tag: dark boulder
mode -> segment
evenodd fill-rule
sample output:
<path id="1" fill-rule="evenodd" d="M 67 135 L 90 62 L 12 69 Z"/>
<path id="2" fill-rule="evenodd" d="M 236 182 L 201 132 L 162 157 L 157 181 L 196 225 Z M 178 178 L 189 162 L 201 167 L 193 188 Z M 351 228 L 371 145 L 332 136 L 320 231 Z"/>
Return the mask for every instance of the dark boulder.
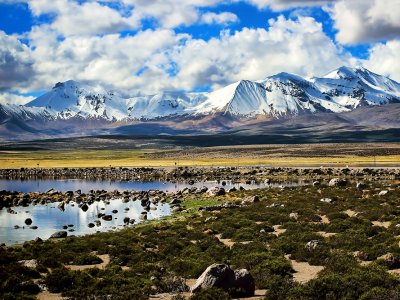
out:
<path id="1" fill-rule="evenodd" d="M 200 290 L 214 287 L 219 288 L 226 290 L 230 290 L 235 284 L 235 274 L 233 270 L 229 266 L 225 264 L 213 264 L 208 267 L 197 280 L 193 287 L 191 289 L 192 293 L 200 292 Z"/>
<path id="2" fill-rule="evenodd" d="M 56 232 L 49 237 L 52 239 L 63 238 L 67 237 L 68 234 L 67 231 L 60 231 Z"/>
<path id="3" fill-rule="evenodd" d="M 234 296 L 237 297 L 247 297 L 254 296 L 255 288 L 255 281 L 253 277 L 247 269 L 242 269 L 238 270 L 233 271 L 235 275 Z"/>

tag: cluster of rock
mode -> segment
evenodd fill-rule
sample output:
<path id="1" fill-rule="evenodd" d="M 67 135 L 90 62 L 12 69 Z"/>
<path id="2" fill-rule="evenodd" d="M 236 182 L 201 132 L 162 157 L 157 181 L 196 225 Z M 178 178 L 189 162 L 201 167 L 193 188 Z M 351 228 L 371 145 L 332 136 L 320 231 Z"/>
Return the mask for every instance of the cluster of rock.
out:
<path id="1" fill-rule="evenodd" d="M 191 292 L 195 293 L 208 288 L 220 288 L 228 292 L 235 297 L 247 297 L 254 296 L 255 290 L 255 281 L 253 277 L 247 269 L 232 270 L 229 265 L 223 264 L 213 264 L 208 267 L 197 280 L 195 284 L 191 287 Z"/>
<path id="2" fill-rule="evenodd" d="M 400 169 L 378 168 L 350 169 L 351 168 L 292 168 L 270 167 L 260 167 L 206 167 L 202 168 L 190 167 L 162 168 L 132 168 L 120 167 L 116 168 L 112 167 L 108 168 L 52 168 L 54 169 L 39 168 L 0 169 L 0 178 L 7 179 L 20 179 L 35 178 L 58 179 L 67 179 L 71 178 L 82 179 L 102 179 L 138 181 L 162 180 L 169 181 L 185 180 L 189 182 L 215 180 L 222 181 L 227 179 L 234 182 L 264 182 L 271 177 L 277 177 L 292 176 L 309 178 L 350 176 L 354 178 L 374 177 L 375 178 L 388 178 L 393 179 L 400 178 Z"/>

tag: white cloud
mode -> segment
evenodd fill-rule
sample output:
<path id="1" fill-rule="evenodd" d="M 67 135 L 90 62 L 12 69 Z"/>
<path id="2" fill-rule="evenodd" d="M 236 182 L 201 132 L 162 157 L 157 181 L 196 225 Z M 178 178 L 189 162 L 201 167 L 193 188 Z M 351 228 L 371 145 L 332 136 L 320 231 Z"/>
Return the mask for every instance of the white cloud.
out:
<path id="1" fill-rule="evenodd" d="M 203 23 L 210 24 L 222 24 L 227 25 L 225 24 L 233 23 L 238 21 L 238 17 L 234 14 L 229 12 L 218 13 L 220 14 L 209 12 L 202 15 L 201 20 Z"/>
<path id="2" fill-rule="evenodd" d="M 353 44 L 371 42 L 391 38 L 400 37 L 400 0 L 355 0 L 347 1 L 342 0 L 334 4 L 332 8 L 328 9 L 335 23 L 335 27 L 338 31 L 336 37 L 338 41 L 344 44 Z"/>
<path id="3" fill-rule="evenodd" d="M 73 1 L 63 0 L 59 0 L 55 1 L 51 0 L 37 0 L 29 2 L 30 9 L 37 16 L 44 14 L 53 14 L 56 16 L 50 26 L 60 34 L 65 36 L 76 35 L 91 35 L 112 33 L 116 33 L 122 30 L 138 28 L 139 24 L 139 20 L 132 16 L 124 17 L 119 11 L 99 3 L 95 1 L 91 2 L 86 2 L 79 4 Z"/>
<path id="4" fill-rule="evenodd" d="M 0 93 L 0 104 L 7 104 L 9 103 L 14 104 L 23 105 L 33 100 L 34 100 L 35 97 L 29 96 L 25 96 L 9 93 Z"/>
<path id="5" fill-rule="evenodd" d="M 260 8 L 263 8 L 268 7 L 276 11 L 280 11 L 296 7 L 318 6 L 324 5 L 333 2 L 337 1 L 335 0 L 247 0 L 247 3 L 248 2 L 255 5 Z"/>
<path id="6" fill-rule="evenodd" d="M 381 43 L 374 46 L 370 49 L 369 59 L 363 62 L 364 66 L 372 71 L 383 75 L 388 76 L 397 81 L 400 82 L 400 61 L 399 57 L 400 49 L 400 40 L 393 40 L 385 43 Z"/>
<path id="7" fill-rule="evenodd" d="M 14 88 L 22 87 L 34 75 L 33 62 L 30 49 L 19 41 L 16 37 L 10 36 L 1 31 L 0 32 L 0 91 L 5 91 Z"/>
<path id="8" fill-rule="evenodd" d="M 346 54 L 327 37 L 322 30 L 322 26 L 312 18 L 306 17 L 301 17 L 296 21 L 288 20 L 281 16 L 276 20 L 270 20 L 270 26 L 269 30 L 260 28 L 256 29 L 245 28 L 232 34 L 228 31 L 222 33 L 219 38 L 214 38 L 209 41 L 197 40 L 191 40 L 179 47 L 179 51 L 174 54 L 174 59 L 180 70 L 175 81 L 180 84 L 181 88 L 188 89 L 209 84 L 216 86 L 224 85 L 242 79 L 257 80 L 279 72 L 285 71 L 307 76 L 314 75 L 321 75 L 343 64 L 352 64 L 353 62 L 350 56 Z"/>
<path id="9" fill-rule="evenodd" d="M 141 31 L 132 36 L 121 36 L 117 34 L 110 34 L 102 36 L 70 36 L 60 41 L 55 31 L 50 25 L 34 27 L 28 37 L 32 48 L 32 57 L 36 74 L 30 81 L 30 90 L 37 90 L 51 87 L 57 82 L 71 79 L 84 81 L 89 80 L 99 81 L 109 85 L 109 87 L 133 91 L 138 89 L 149 92 L 165 90 L 189 90 L 206 86 L 218 87 L 242 79 L 256 80 L 283 71 L 291 72 L 301 75 L 321 75 L 341 65 L 353 63 L 351 57 L 345 53 L 326 36 L 322 30 L 322 25 L 310 17 L 301 17 L 297 20 L 290 20 L 280 17 L 275 20 L 270 20 L 268 29 L 259 28 L 255 29 L 246 28 L 235 32 L 223 31 L 220 36 L 209 40 L 195 39 L 186 34 L 178 34 L 169 29 L 162 29 Z M 21 92 L 30 91 L 24 88 Z"/>

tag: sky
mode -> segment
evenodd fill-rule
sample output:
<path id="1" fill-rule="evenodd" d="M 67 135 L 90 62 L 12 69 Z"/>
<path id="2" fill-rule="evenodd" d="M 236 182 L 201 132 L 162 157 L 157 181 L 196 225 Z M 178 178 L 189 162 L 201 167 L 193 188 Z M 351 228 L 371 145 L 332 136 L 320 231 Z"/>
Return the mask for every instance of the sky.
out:
<path id="1" fill-rule="evenodd" d="M 0 103 L 23 104 L 46 92 L 58 82 L 69 80 L 99 83 L 109 89 L 123 90 L 129 93 L 154 93 L 167 90 L 192 91 L 211 91 L 241 79 L 260 80 L 280 72 L 288 72 L 307 77 L 323 75 L 343 65 L 354 67 L 361 66 L 400 82 L 400 0 L 153 0 L 0 0 Z"/>

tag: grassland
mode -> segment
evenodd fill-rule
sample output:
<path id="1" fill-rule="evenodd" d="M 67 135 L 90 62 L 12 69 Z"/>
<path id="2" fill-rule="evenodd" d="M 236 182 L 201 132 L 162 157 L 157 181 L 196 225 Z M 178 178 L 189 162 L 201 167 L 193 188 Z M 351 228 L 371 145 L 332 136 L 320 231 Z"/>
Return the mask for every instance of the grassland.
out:
<path id="1" fill-rule="evenodd" d="M 185 147 L 172 149 L 116 149 L 96 150 L 92 149 L 42 150 L 31 151 L 27 150 L 0 150 L 0 168 L 34 168 L 38 167 L 47 168 L 78 167 L 146 167 L 193 166 L 244 166 L 259 165 L 284 166 L 400 166 L 400 144 L 317 144 L 315 145 L 266 145 L 190 148 Z"/>
<path id="2" fill-rule="evenodd" d="M 257 289 L 266 291 L 265 299 L 400 299 L 400 255 L 399 240 L 400 236 L 399 185 L 373 182 L 364 190 L 357 189 L 355 185 L 339 188 L 326 185 L 268 189 L 230 192 L 224 196 L 190 195 L 185 196 L 182 203 L 183 211 L 163 220 L 149 222 L 115 232 L 101 233 L 84 237 L 69 237 L 63 240 L 26 243 L 23 247 L 0 247 L 0 299 L 34 299 L 39 292 L 39 284 L 44 284 L 51 293 L 58 293 L 70 299 L 150 299 L 162 299 L 160 295 L 183 295 L 174 299 L 189 299 L 188 288 L 185 283 L 197 279 L 207 266 L 213 263 L 227 263 L 236 268 L 247 268 L 255 279 Z M 259 196 L 260 201 L 232 209 L 223 208 L 216 211 L 199 211 L 197 207 L 226 203 L 240 204 L 246 196 Z M 190 299 L 231 299 L 223 290 L 194 296 Z M 109 258 L 101 269 L 92 261 L 96 256 Z M 38 266 L 29 268 L 16 262 L 33 258 Z M 318 269 L 318 273 L 310 274 L 298 266 L 307 266 L 307 270 Z M 321 198 L 332 198 L 332 203 L 321 202 Z M 389 190 L 385 195 L 378 195 L 382 189 Z M 80 269 L 70 268 L 81 264 L 85 266 Z M 309 247 L 309 241 L 314 241 L 315 246 Z"/>

